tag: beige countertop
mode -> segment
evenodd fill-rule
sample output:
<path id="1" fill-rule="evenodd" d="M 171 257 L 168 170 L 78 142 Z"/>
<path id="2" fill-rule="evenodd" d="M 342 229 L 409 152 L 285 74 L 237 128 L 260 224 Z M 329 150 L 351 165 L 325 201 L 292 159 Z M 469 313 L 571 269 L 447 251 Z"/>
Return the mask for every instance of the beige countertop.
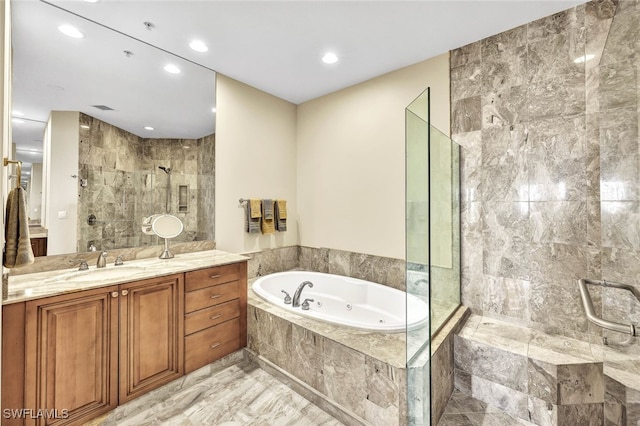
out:
<path id="1" fill-rule="evenodd" d="M 249 257 L 217 250 L 206 251 L 178 254 L 172 259 L 163 260 L 158 258 L 143 259 L 124 262 L 123 266 L 115 266 L 111 263 L 107 264 L 106 268 L 97 269 L 95 265 L 91 265 L 88 271 L 79 271 L 77 267 L 69 269 L 35 273 L 8 277 L 8 298 L 3 301 L 3 305 L 52 296 L 124 283 L 139 280 L 239 262 L 249 260 Z"/>
<path id="2" fill-rule="evenodd" d="M 46 238 L 48 235 L 48 229 L 41 226 L 29 226 L 29 230 L 30 238 Z"/>

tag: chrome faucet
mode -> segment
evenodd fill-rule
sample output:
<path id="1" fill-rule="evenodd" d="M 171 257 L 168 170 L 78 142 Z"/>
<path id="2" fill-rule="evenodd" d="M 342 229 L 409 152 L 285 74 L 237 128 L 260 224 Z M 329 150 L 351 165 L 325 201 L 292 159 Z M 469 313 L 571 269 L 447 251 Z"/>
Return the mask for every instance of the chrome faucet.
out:
<path id="1" fill-rule="evenodd" d="M 299 307 L 300 305 L 300 298 L 302 291 L 307 285 L 311 288 L 313 287 L 313 283 L 309 281 L 304 281 L 299 285 L 294 294 L 292 302 L 292 307 Z"/>
<path id="2" fill-rule="evenodd" d="M 98 257 L 97 264 L 97 268 L 104 268 L 106 267 L 106 263 L 107 253 L 108 252 L 104 251 Z"/>

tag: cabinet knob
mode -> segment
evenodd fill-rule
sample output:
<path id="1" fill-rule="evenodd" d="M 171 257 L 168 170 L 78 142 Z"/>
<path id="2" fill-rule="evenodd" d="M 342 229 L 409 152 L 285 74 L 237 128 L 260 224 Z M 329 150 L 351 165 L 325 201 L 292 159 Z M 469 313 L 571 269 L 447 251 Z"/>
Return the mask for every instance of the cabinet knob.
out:
<path id="1" fill-rule="evenodd" d="M 118 292 L 116 291 L 115 291 L 111 292 L 112 299 L 113 298 L 119 297 L 118 296 Z"/>
<path id="2" fill-rule="evenodd" d="M 124 289 L 126 290 L 122 290 L 122 295 L 124 296 L 128 295 L 128 290 Z"/>

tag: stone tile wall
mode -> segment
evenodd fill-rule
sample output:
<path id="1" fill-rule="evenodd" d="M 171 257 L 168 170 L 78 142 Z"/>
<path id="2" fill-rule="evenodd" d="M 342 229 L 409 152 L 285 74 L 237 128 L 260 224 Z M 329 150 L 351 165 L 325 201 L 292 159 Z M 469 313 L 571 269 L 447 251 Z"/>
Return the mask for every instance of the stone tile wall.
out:
<path id="1" fill-rule="evenodd" d="M 608 174 L 624 168 L 629 176 L 619 176 L 614 185 L 623 186 L 622 194 L 638 194 L 638 172 L 637 104 L 629 105 L 637 96 L 638 85 L 630 66 L 614 73 L 605 57 L 630 54 L 629 46 L 638 44 L 637 28 L 640 16 L 636 1 L 598 0 L 499 34 L 453 51 L 451 55 L 452 113 L 453 139 L 462 145 L 462 228 L 463 302 L 475 311 L 545 330 L 588 340 L 588 334 L 600 335 L 600 330 L 589 325 L 582 309 L 576 282 L 579 277 L 618 279 L 637 285 L 640 261 L 630 268 L 631 259 L 640 259 L 632 243 L 635 227 L 621 225 L 622 215 L 633 222 L 639 203 L 627 202 L 614 208 L 619 216 L 613 216 L 601 207 L 611 186 Z M 573 61 L 587 53 L 596 56 L 584 64 Z M 630 166 L 611 167 L 613 159 L 623 159 Z M 631 87 L 620 87 L 616 82 L 623 82 Z M 627 57 L 635 65 L 635 54 Z M 597 299 L 598 311 L 603 304 Z M 610 53 L 610 46 L 619 53 Z"/>
<path id="2" fill-rule="evenodd" d="M 299 254 L 299 265 L 301 269 L 347 276 L 379 283 L 404 291 L 406 287 L 405 283 L 406 269 L 405 261 L 401 259 L 396 259 L 326 248 L 313 248 L 301 246 Z"/>
<path id="3" fill-rule="evenodd" d="M 166 212 L 166 193 L 168 177 L 158 166 L 170 167 L 172 172 L 171 212 L 183 221 L 185 229 L 174 241 L 189 241 L 213 239 L 213 207 L 215 180 L 214 175 L 215 135 L 196 140 L 156 139 L 144 139 L 87 115 L 80 113 L 80 123 L 88 125 L 90 129 L 80 128 L 80 146 L 79 175 L 87 180 L 88 186 L 79 188 L 78 251 L 85 252 L 92 241 L 98 250 L 153 245 L 158 244 L 158 237 L 142 234 L 141 229 L 142 220 L 149 215 Z M 188 185 L 188 206 L 185 212 L 178 212 L 178 185 Z M 88 214 L 95 214 L 98 223 L 90 226 L 87 221 Z"/>
<path id="4" fill-rule="evenodd" d="M 638 338 L 624 344 L 626 336 L 604 331 L 588 323 L 582 307 L 576 282 L 578 278 L 604 279 L 640 286 L 640 153 L 638 127 L 639 118 L 640 6 L 638 0 L 596 0 L 457 49 L 451 53 L 452 138 L 463 146 L 461 166 L 462 218 L 462 302 L 479 313 L 547 332 L 597 342 L 603 335 L 609 338 L 610 347 L 616 349 L 603 358 L 605 370 L 621 356 L 628 371 L 637 371 L 634 359 L 640 355 Z M 640 302 L 627 293 L 618 290 L 590 288 L 597 313 L 607 319 L 627 323 L 640 320 Z M 610 424 L 622 424 L 610 408 L 622 409 L 614 390 L 606 389 L 605 417 Z M 575 63 L 575 58 L 593 55 L 587 62 Z M 625 418 L 630 422 L 639 422 L 640 418 Z"/>

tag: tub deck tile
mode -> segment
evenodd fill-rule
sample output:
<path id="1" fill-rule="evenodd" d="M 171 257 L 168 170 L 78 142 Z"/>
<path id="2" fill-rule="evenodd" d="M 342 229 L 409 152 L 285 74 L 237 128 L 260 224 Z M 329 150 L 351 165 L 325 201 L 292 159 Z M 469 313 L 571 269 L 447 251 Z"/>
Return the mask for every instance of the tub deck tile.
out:
<path id="1" fill-rule="evenodd" d="M 322 322 L 302 316 L 266 302 L 249 289 L 248 300 L 249 307 L 253 307 L 279 317 L 319 335 L 324 336 L 330 336 L 331 340 L 341 344 L 398 368 L 406 368 L 406 333 L 388 333 L 370 332 Z"/>

